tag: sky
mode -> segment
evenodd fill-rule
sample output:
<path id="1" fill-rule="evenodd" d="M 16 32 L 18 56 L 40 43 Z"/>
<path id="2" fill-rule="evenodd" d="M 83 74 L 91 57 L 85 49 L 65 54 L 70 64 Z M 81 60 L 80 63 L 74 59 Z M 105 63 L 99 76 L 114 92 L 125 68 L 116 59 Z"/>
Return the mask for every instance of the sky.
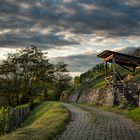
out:
<path id="1" fill-rule="evenodd" d="M 14 52 L 18 49 L 28 47 L 31 45 L 35 45 L 40 48 L 44 51 L 48 52 L 48 56 L 51 62 L 63 61 L 69 65 L 68 68 L 73 76 L 77 75 L 86 71 L 101 61 L 101 59 L 97 58 L 97 54 L 105 50 L 123 51 L 122 50 L 128 51 L 134 48 L 139 47 L 140 41 L 140 0 L 73 0 L 0 0 L 0 60 L 5 59 L 5 55 L 10 52 Z"/>

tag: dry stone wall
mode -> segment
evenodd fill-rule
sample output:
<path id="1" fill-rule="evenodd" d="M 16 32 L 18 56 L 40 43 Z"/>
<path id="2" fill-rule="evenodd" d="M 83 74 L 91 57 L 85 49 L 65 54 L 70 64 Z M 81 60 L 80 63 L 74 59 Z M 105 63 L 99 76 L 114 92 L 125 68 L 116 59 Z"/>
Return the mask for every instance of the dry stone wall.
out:
<path id="1" fill-rule="evenodd" d="M 75 91 L 70 94 L 68 98 L 68 102 L 72 102 L 83 103 L 93 103 L 98 105 L 102 105 L 106 104 L 106 101 L 107 95 L 105 91 L 105 89 L 101 89 L 91 90 L 87 89 L 85 90 Z"/>
<path id="2" fill-rule="evenodd" d="M 69 102 L 86 103 L 93 103 L 97 105 L 105 105 L 109 106 L 118 105 L 123 107 L 124 106 L 129 105 L 133 105 L 137 106 L 140 105 L 140 83 L 130 83 L 126 85 L 124 92 L 122 86 L 116 86 L 114 91 L 113 88 L 111 85 L 109 85 L 104 89 L 92 89 L 94 90 L 86 89 L 87 90 L 82 89 L 78 89 L 73 91 L 68 97 L 67 101 Z"/>

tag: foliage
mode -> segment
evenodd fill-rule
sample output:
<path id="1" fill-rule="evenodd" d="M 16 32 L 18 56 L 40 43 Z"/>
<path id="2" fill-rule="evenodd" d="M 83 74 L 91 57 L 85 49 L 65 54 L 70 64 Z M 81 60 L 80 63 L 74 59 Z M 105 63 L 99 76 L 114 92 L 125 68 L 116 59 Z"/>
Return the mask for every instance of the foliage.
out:
<path id="1" fill-rule="evenodd" d="M 0 112 L 0 134 L 2 134 L 8 131 L 8 112 L 9 112 L 11 108 L 10 107 L 1 107 Z M 17 111 L 19 111 L 25 109 L 29 107 L 30 109 L 30 104 L 23 104 L 25 105 L 20 105 L 14 108 L 11 109 L 13 109 Z M 10 122 L 15 119 L 12 113 L 10 113 Z"/>
<path id="2" fill-rule="evenodd" d="M 65 125 L 66 125 L 69 119 L 69 115 L 68 111 L 61 103 L 55 102 L 45 102 L 39 106 L 34 110 L 31 113 L 29 117 L 25 123 L 23 128 L 21 128 L 5 136 L 1 137 L 0 136 L 0 140 L 5 140 L 3 139 L 10 140 L 31 140 L 50 140 L 54 139 L 55 136 L 60 133 L 65 129 Z"/>
<path id="3" fill-rule="evenodd" d="M 105 64 L 102 63 L 98 64 L 91 69 L 84 73 L 80 75 L 80 80 L 82 83 L 90 81 L 97 78 L 98 77 L 103 75 L 104 73 L 104 65 Z"/>
<path id="4" fill-rule="evenodd" d="M 104 88 L 106 86 L 106 82 L 103 80 L 106 74 L 108 73 L 110 75 L 113 71 L 113 65 L 109 63 L 108 64 L 100 63 L 99 63 L 89 70 L 81 74 L 79 77 L 75 77 L 74 79 L 74 83 L 75 85 L 79 85 L 90 88 Z M 130 72 L 122 67 L 118 65 L 116 65 L 116 69 L 117 73 L 120 73 L 118 74 L 122 76 L 121 77 L 122 79 L 127 76 Z M 140 55 L 140 48 L 135 49 L 133 52 L 132 51 L 130 55 L 136 56 L 139 57 Z M 139 74 L 139 70 L 137 70 L 135 74 L 136 74 L 137 78 Z M 107 70 L 106 72 L 105 70 L 105 66 Z"/>
<path id="5" fill-rule="evenodd" d="M 54 72 L 55 76 L 55 89 L 54 93 L 55 91 L 54 95 L 55 93 L 55 95 L 54 100 L 59 100 L 60 98 L 61 93 L 65 90 L 69 88 L 70 88 L 70 84 L 71 78 L 68 74 L 67 64 L 66 64 L 63 62 L 58 62 L 56 66 L 55 67 L 55 74 Z M 56 95 L 55 92 L 56 93 L 57 93 Z"/>
<path id="6" fill-rule="evenodd" d="M 106 83 L 104 79 L 105 72 L 104 68 L 104 66 L 105 68 L 104 63 L 99 63 L 101 64 L 98 64 L 94 67 L 86 72 L 82 74 L 78 77 L 75 77 L 74 79 L 74 83 L 77 87 L 77 85 L 82 87 L 95 89 L 96 88 L 102 88 L 106 87 Z M 112 68 L 112 65 L 107 65 L 108 68 L 111 72 Z"/>
<path id="7" fill-rule="evenodd" d="M 51 91 L 53 87 L 57 87 L 54 91 L 56 95 L 50 95 L 54 98 L 53 96 L 57 96 L 56 100 L 58 100 L 62 91 L 66 89 L 69 84 L 70 78 L 68 75 L 67 65 L 64 63 L 59 62 L 58 64 L 54 65 L 50 63 L 46 53 L 39 49 L 35 46 L 31 46 L 30 48 L 26 48 L 18 51 L 15 53 L 9 53 L 6 60 L 3 60 L 2 64 L 0 66 L 0 84 L 1 82 L 0 88 L 1 88 L 4 95 L 7 99 L 9 105 L 15 106 L 21 104 L 27 103 L 29 102 L 33 102 L 33 100 L 39 96 L 45 98 L 43 99 L 47 99 L 47 96 L 49 91 L 49 87 L 51 87 Z"/>
<path id="8" fill-rule="evenodd" d="M 79 86 L 81 84 L 80 77 L 81 76 L 77 76 L 75 77 L 74 78 L 74 85 Z"/>
<path id="9" fill-rule="evenodd" d="M 7 109 L 3 107 L 0 109 L 0 135 L 4 133 L 5 127 L 7 124 L 7 119 L 6 119 L 4 114 L 8 115 L 7 114 Z"/>

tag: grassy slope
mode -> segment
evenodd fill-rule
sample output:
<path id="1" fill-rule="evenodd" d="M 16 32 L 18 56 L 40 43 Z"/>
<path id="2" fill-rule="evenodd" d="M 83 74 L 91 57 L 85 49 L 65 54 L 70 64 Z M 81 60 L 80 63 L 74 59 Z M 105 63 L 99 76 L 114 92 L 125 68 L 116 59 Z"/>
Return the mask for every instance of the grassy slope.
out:
<path id="1" fill-rule="evenodd" d="M 104 106 L 100 106 L 99 108 L 104 110 L 114 112 L 119 114 L 124 115 L 128 118 L 131 119 L 136 122 L 140 123 L 140 108 L 136 108 L 126 109 L 121 109 L 117 107 L 112 107 Z M 136 72 L 135 77 L 128 81 L 128 83 L 131 82 L 140 80 L 139 77 L 140 79 L 140 70 L 139 68 Z M 97 83 L 93 86 L 96 90 L 96 87 L 103 88 L 101 87 L 105 86 L 105 83 L 102 81 L 101 81 Z M 87 105 L 93 106 L 91 105 L 95 106 L 96 105 L 90 104 Z"/>
<path id="2" fill-rule="evenodd" d="M 91 84 L 86 85 L 90 87 L 88 88 L 95 89 L 105 88 L 107 84 L 105 80 L 104 79 L 104 74 L 100 73 L 98 77 L 97 75 L 97 78 L 93 80 L 92 80 Z M 137 68 L 135 73 L 134 74 L 135 75 L 134 78 L 133 78 L 129 81 L 126 82 L 128 83 L 135 80 L 136 80 L 140 78 L 140 68 Z M 122 76 L 123 77 L 127 76 L 128 74 L 132 74 L 132 73 L 127 70 L 123 69 L 119 70 L 118 68 L 117 70 Z"/>
<path id="3" fill-rule="evenodd" d="M 25 123 L 24 123 L 23 127 L 18 129 L 14 132 L 8 134 L 2 137 L 0 137 L 0 140 L 49 140 L 53 139 L 56 135 L 62 132 L 65 128 L 65 126 L 69 119 L 69 115 L 68 111 L 61 103 L 55 102 L 44 102 L 33 111 L 31 113 L 29 117 Z"/>
<path id="4" fill-rule="evenodd" d="M 90 88 L 95 89 L 105 88 L 106 86 L 106 81 L 103 79 L 101 79 L 101 80 L 97 82 Z"/>
<path id="5" fill-rule="evenodd" d="M 121 109 L 117 107 L 114 107 L 100 106 L 101 107 L 97 106 L 98 108 L 108 111 L 114 112 L 119 114 L 124 115 L 128 118 L 131 119 L 136 122 L 140 123 L 140 108 L 125 109 Z M 96 89 L 105 88 L 106 86 L 106 81 L 102 78 L 104 77 L 99 77 L 101 78 L 98 78 L 93 81 L 92 80 L 92 85 L 90 85 L 91 90 L 92 89 Z M 140 81 L 140 67 L 138 70 L 137 68 L 135 75 L 131 80 L 127 81 L 128 83 L 138 81 L 136 82 Z M 125 74 L 125 76 L 131 72 L 126 71 L 122 71 L 121 74 L 122 75 L 124 76 Z M 88 103 L 85 105 L 94 106 L 96 105 L 93 104 L 88 104 Z"/>

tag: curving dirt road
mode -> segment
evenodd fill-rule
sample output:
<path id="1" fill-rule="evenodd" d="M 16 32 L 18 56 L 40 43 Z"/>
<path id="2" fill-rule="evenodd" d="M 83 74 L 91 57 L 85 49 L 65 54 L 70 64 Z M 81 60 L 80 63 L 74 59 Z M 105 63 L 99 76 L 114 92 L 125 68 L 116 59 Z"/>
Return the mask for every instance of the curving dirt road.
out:
<path id="1" fill-rule="evenodd" d="M 69 104 L 64 104 L 69 110 L 71 114 L 71 121 L 64 132 L 59 138 L 59 140 L 140 140 L 140 130 L 139 130 L 137 125 L 130 120 L 129 120 L 122 116 L 114 113 L 103 111 L 93 107 L 90 107 L 82 105 L 76 106 Z"/>

